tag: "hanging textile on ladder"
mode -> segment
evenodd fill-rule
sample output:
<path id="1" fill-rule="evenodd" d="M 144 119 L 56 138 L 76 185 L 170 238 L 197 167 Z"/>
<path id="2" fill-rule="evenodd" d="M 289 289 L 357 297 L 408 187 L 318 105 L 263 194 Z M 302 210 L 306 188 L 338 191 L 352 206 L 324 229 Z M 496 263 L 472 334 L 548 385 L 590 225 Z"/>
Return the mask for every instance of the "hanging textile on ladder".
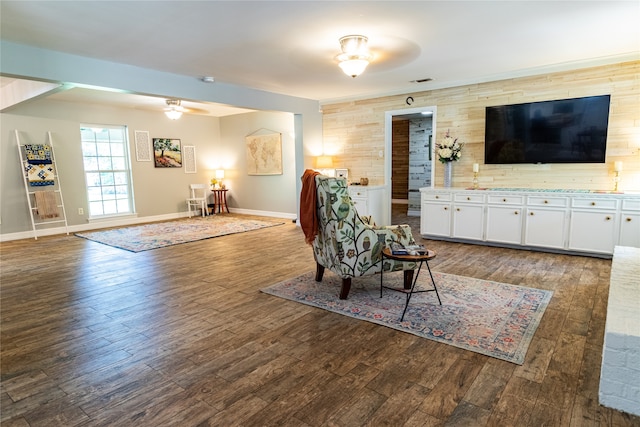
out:
<path id="1" fill-rule="evenodd" d="M 41 219 L 56 218 L 60 216 L 55 192 L 51 191 L 35 191 L 36 211 L 38 215 Z"/>
<path id="2" fill-rule="evenodd" d="M 53 167 L 52 154 L 52 147 L 47 144 L 26 144 L 24 147 L 24 154 L 26 158 L 25 165 L 24 165 L 28 180 L 30 186 L 44 186 L 55 185 L 55 171 Z"/>
<path id="3" fill-rule="evenodd" d="M 38 238 L 38 229 L 51 233 L 60 232 L 55 225 L 62 225 L 67 235 L 69 234 L 68 226 L 62 193 L 60 178 L 57 174 L 56 159 L 53 140 L 51 132 L 47 132 L 46 142 L 39 144 L 21 144 L 20 132 L 16 129 L 14 133 L 23 174 L 23 180 L 30 218 L 32 225 L 34 239 Z"/>

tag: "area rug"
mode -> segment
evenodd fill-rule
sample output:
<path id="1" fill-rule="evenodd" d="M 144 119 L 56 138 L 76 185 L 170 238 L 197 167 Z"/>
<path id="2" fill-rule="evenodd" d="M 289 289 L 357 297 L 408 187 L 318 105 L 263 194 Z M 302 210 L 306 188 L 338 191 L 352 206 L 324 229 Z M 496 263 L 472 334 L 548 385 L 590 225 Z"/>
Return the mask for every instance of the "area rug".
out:
<path id="1" fill-rule="evenodd" d="M 338 296 L 342 279 L 327 270 L 321 283 L 315 282 L 314 271 L 267 287 L 262 292 L 351 317 L 371 322 L 478 353 L 522 365 L 530 343 L 553 293 L 549 291 L 442 273 L 434 272 L 434 278 L 443 304 L 439 306 L 435 292 L 413 294 L 404 321 L 400 322 L 406 299 L 406 293 L 385 289 L 380 299 L 380 275 L 360 277 L 352 280 L 352 286 L 347 300 L 340 300 Z M 384 274 L 385 285 L 402 288 L 403 276 L 401 272 Z M 420 274 L 417 288 L 431 289 L 429 274 Z"/>
<path id="2" fill-rule="evenodd" d="M 226 235 L 260 229 L 285 224 L 281 222 L 272 222 L 240 218 L 224 215 L 214 215 L 205 217 L 199 217 L 160 223 L 153 223 L 136 226 L 92 232 L 74 234 L 80 237 L 118 248 L 134 252 L 139 252 Z"/>

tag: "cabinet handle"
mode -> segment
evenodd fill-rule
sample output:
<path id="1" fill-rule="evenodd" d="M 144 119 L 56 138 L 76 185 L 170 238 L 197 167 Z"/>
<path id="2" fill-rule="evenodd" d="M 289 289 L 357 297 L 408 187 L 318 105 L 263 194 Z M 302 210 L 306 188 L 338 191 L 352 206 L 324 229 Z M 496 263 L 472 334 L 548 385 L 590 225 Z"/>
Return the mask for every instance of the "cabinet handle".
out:
<path id="1" fill-rule="evenodd" d="M 612 217 L 608 216 L 606 217 L 605 218 L 606 222 L 607 221 L 611 220 L 611 218 Z"/>
<path id="2" fill-rule="evenodd" d="M 460 211 L 460 208 L 456 208 L 456 211 Z"/>
<path id="3" fill-rule="evenodd" d="M 529 213 L 530 216 L 534 216 L 534 213 L 532 212 Z"/>
<path id="4" fill-rule="evenodd" d="M 547 204 L 549 203 L 548 200 L 543 200 L 545 201 L 542 203 Z"/>
<path id="5" fill-rule="evenodd" d="M 595 206 L 597 204 L 595 202 L 591 202 L 591 206 Z"/>
<path id="6" fill-rule="evenodd" d="M 632 218 L 626 218 L 627 223 L 628 222 L 631 222 L 632 220 Z"/>
<path id="7" fill-rule="evenodd" d="M 447 209 L 448 211 L 448 207 L 444 207 L 445 212 Z"/>
<path id="8" fill-rule="evenodd" d="M 466 200 L 469 201 L 471 200 L 470 197 L 467 197 Z"/>
<path id="9" fill-rule="evenodd" d="M 515 216 L 516 215 L 519 215 L 519 212 L 518 211 L 514 211 Z"/>
<path id="10" fill-rule="evenodd" d="M 437 195 L 436 194 L 435 199 L 439 199 L 439 196 Z"/>
<path id="11" fill-rule="evenodd" d="M 508 200 L 505 198 L 503 198 L 502 201 L 505 202 Z"/>

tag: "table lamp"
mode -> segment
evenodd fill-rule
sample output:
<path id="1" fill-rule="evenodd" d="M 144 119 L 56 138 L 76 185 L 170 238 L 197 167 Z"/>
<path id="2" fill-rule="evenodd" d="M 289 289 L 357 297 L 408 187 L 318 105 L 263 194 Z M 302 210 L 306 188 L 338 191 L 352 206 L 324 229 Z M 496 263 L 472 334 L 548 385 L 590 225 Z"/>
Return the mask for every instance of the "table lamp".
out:
<path id="1" fill-rule="evenodd" d="M 223 169 L 219 169 L 215 171 L 215 176 L 220 186 L 220 188 L 225 189 L 225 185 L 224 185 L 222 180 L 224 179 L 224 171 Z"/>

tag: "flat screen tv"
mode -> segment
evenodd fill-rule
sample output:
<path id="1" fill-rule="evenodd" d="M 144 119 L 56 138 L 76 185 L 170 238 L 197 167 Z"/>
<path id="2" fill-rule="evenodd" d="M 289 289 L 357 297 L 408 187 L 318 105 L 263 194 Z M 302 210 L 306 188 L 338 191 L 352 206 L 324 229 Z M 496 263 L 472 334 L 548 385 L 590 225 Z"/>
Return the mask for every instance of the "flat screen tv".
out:
<path id="1" fill-rule="evenodd" d="M 605 163 L 605 157 L 610 101 L 610 95 L 597 96 L 489 107 L 486 108 L 485 143 L 485 164 L 552 163 Z"/>

